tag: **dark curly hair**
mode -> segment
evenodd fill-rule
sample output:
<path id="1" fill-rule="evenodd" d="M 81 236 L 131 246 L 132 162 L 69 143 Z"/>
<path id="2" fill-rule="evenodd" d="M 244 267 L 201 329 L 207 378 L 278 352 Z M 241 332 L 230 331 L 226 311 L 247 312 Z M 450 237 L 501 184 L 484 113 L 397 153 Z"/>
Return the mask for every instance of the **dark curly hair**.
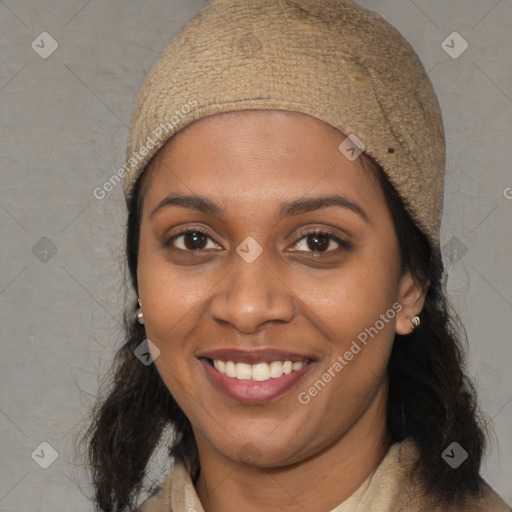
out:
<path id="1" fill-rule="evenodd" d="M 387 424 L 393 443 L 412 436 L 418 447 L 420 455 L 417 468 L 428 491 L 441 502 L 448 504 L 460 498 L 478 494 L 481 490 L 480 465 L 485 446 L 485 422 L 477 406 L 475 390 L 465 371 L 464 346 L 467 342 L 466 333 L 457 315 L 449 305 L 446 295 L 446 277 L 441 254 L 432 250 L 426 238 L 411 220 L 400 198 L 380 168 L 374 165 L 392 217 L 399 243 L 403 271 L 408 269 L 427 290 L 420 326 L 408 335 L 396 335 L 388 366 L 389 380 L 389 394 L 387 410 Z M 116 354 L 104 396 L 99 397 L 91 416 L 89 426 L 84 436 L 95 493 L 95 509 L 107 512 L 120 512 L 132 509 L 142 491 L 149 461 L 166 427 L 171 427 L 174 436 L 169 451 L 169 457 L 183 461 L 195 482 L 200 470 L 197 448 L 190 423 L 164 384 L 154 364 L 145 367 L 134 356 L 134 350 L 145 338 L 145 330 L 134 317 L 135 305 L 131 305 L 125 316 L 126 341 Z M 137 291 L 137 266 L 142 205 L 148 174 L 147 170 L 138 180 L 128 204 L 126 252 L 129 273 L 133 289 Z M 454 470 L 441 458 L 441 452 L 455 440 L 471 455 L 460 467 Z"/>

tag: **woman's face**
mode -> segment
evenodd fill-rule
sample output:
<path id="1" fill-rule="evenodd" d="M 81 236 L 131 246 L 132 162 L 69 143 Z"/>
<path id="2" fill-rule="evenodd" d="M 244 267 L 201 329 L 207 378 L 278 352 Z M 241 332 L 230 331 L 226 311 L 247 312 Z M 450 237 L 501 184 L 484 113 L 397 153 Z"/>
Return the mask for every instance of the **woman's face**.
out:
<path id="1" fill-rule="evenodd" d="M 345 136 L 331 126 L 305 114 L 273 111 L 244 111 L 215 115 L 189 125 L 168 142 L 152 162 L 144 194 L 138 269 L 139 293 L 143 307 L 147 337 L 161 350 L 155 362 L 164 382 L 192 424 L 200 454 L 210 452 L 233 461 L 271 467 L 294 463 L 316 454 L 347 436 L 363 440 L 379 424 L 384 425 L 387 390 L 386 368 L 395 332 L 406 334 L 412 330 L 407 318 L 421 311 L 423 296 L 409 274 L 401 275 L 398 242 L 384 196 L 368 161 L 363 165 L 362 156 L 350 162 L 338 148 Z"/>

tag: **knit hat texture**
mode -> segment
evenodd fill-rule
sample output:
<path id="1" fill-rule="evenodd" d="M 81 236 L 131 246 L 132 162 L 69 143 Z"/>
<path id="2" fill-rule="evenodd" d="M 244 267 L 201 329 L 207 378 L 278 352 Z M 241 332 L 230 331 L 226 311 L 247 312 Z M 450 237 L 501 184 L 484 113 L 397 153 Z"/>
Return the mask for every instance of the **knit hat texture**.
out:
<path id="1" fill-rule="evenodd" d="M 438 251 L 443 204 L 445 159 L 445 138 L 441 110 L 432 84 L 413 48 L 396 29 L 377 14 L 349 0 L 215 0 L 188 22 L 156 61 L 140 92 L 132 118 L 127 153 L 125 188 L 126 201 L 130 199 L 134 184 L 152 158 L 171 136 L 192 122 L 217 113 L 249 109 L 271 109 L 292 111 L 308 114 L 329 124 L 348 136 L 339 148 L 347 157 L 356 156 L 361 149 L 380 166 L 401 198 L 412 220 L 428 239 L 432 248 Z"/>

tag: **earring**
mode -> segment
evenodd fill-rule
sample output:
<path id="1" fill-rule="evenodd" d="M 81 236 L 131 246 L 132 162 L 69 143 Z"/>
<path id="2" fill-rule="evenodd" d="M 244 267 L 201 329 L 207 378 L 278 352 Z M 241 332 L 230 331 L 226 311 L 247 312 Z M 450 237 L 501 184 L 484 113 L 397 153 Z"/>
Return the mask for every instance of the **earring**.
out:
<path id="1" fill-rule="evenodd" d="M 138 297 L 138 301 L 139 307 L 136 312 L 136 317 L 139 324 L 144 324 L 144 317 L 141 305 L 140 299 Z"/>
<path id="2" fill-rule="evenodd" d="M 411 322 L 413 325 L 413 329 L 414 329 L 420 325 L 420 319 L 418 315 L 417 315 L 413 317 L 412 316 Z"/>

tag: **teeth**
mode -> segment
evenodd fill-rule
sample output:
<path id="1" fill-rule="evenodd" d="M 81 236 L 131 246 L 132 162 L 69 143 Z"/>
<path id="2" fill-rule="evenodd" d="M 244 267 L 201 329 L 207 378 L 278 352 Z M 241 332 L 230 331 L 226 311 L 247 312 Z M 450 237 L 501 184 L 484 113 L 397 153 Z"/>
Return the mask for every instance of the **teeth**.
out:
<path id="1" fill-rule="evenodd" d="M 269 365 L 268 364 L 263 362 L 263 363 L 256 364 L 252 366 L 252 379 L 258 381 L 265 381 L 270 379 L 271 378 Z"/>
<path id="2" fill-rule="evenodd" d="M 293 362 L 289 361 L 274 361 L 269 364 L 262 362 L 252 365 L 244 363 L 235 363 L 232 361 L 213 360 L 214 367 L 220 372 L 232 378 L 236 378 L 242 380 L 266 381 L 272 378 L 280 378 L 283 374 L 287 374 L 299 370 L 307 363 L 304 361 Z"/>
<path id="3" fill-rule="evenodd" d="M 273 361 L 270 365 L 270 376 L 273 378 L 278 378 L 282 376 L 283 374 L 283 363 L 279 361 Z"/>
<path id="4" fill-rule="evenodd" d="M 229 377 L 236 378 L 237 376 L 237 372 L 235 363 L 231 361 L 229 361 L 225 363 L 225 374 Z"/>
<path id="5" fill-rule="evenodd" d="M 237 363 L 236 366 L 236 378 L 240 380 L 247 380 L 251 379 L 252 375 L 252 369 L 251 365 L 244 363 Z"/>

